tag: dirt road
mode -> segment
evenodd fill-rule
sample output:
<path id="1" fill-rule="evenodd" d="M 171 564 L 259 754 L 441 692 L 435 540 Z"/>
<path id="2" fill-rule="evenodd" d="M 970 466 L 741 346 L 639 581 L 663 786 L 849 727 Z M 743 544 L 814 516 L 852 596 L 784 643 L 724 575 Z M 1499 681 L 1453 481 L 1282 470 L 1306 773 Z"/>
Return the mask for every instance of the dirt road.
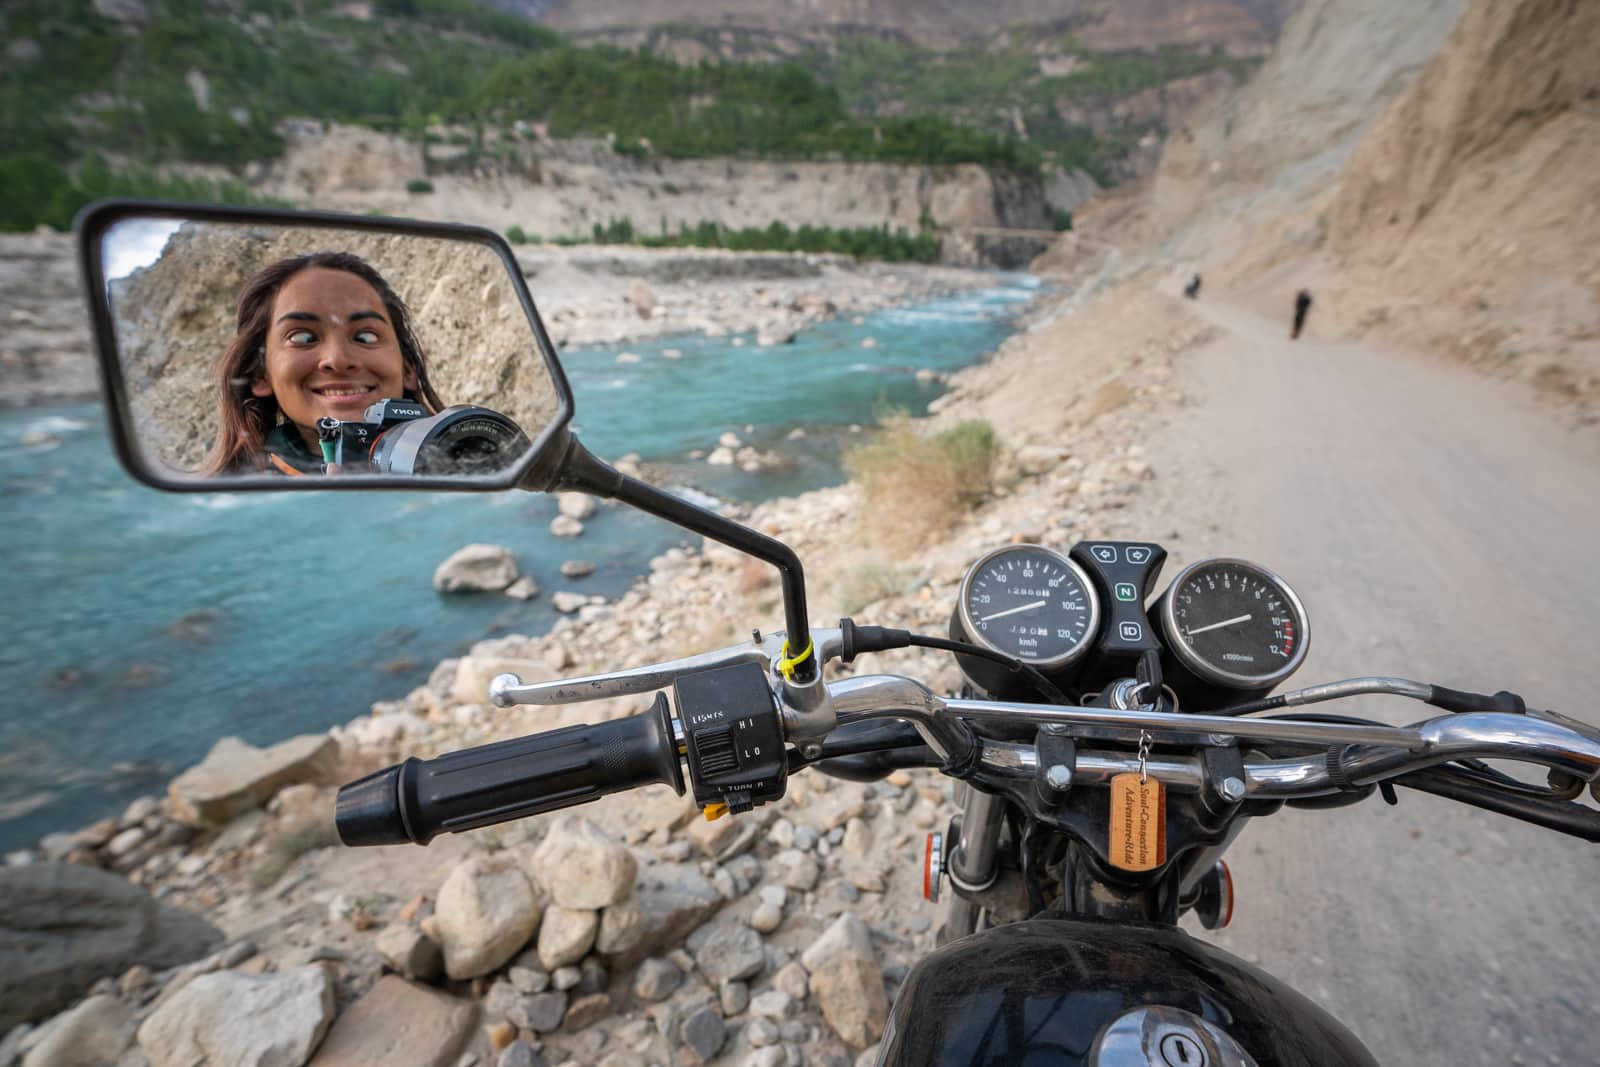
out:
<path id="1" fill-rule="evenodd" d="M 1298 590 L 1310 614 L 1311 647 L 1300 684 L 1364 674 L 1396 675 L 1489 692 L 1504 687 L 1593 723 L 1600 719 L 1600 449 L 1513 389 L 1449 365 L 1315 338 L 1287 341 L 1288 325 L 1205 299 L 1192 307 L 1224 331 L 1216 341 L 1182 358 L 1180 383 L 1192 402 L 1154 431 L 1147 449 L 1161 476 L 1139 509 L 1155 531 L 1181 530 L 1167 573 L 1208 554 L 1239 554 L 1275 568 Z M 1284 978 L 1349 1024 L 1384 1064 L 1439 1065 L 1600 1062 L 1600 847 L 1404 789 L 1395 809 L 1376 799 L 1338 812 L 1287 812 L 1247 828 L 1229 856 L 1239 896 L 1234 926 L 1212 938 Z M 1344 708 L 1397 723 L 1425 718 L 1432 708 L 1384 697 Z"/>

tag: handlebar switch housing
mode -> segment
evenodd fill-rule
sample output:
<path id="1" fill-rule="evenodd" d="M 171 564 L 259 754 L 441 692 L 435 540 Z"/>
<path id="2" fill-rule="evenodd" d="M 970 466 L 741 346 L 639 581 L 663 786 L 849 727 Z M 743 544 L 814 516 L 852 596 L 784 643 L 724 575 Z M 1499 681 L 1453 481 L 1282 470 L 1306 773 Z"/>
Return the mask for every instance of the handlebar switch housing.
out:
<path id="1" fill-rule="evenodd" d="M 695 801 L 702 807 L 722 803 L 735 814 L 784 797 L 788 766 L 779 708 L 764 671 L 755 663 L 745 663 L 683 675 L 674 680 L 674 691 Z"/>

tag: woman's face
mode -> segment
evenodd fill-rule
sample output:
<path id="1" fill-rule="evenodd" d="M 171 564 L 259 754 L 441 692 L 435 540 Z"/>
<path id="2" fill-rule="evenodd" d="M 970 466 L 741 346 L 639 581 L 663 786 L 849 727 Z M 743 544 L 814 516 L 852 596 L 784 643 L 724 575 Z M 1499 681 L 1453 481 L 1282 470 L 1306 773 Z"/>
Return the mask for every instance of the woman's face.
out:
<path id="1" fill-rule="evenodd" d="M 259 397 L 274 396 L 282 413 L 299 427 L 309 446 L 316 449 L 315 421 L 323 415 L 347 421 L 359 419 L 368 406 L 384 398 L 397 398 L 417 386 L 415 372 L 405 364 L 395 331 L 378 293 L 357 275 L 326 268 L 309 268 L 297 273 L 281 286 L 273 304 L 265 342 L 265 376 L 252 384 L 252 392 Z"/>

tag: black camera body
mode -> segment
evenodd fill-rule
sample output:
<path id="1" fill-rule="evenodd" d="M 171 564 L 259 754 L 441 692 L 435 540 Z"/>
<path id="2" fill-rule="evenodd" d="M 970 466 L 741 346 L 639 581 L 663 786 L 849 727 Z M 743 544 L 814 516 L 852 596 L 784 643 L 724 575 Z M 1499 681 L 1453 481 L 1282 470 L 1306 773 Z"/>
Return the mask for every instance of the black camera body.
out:
<path id="1" fill-rule="evenodd" d="M 367 407 L 360 421 L 321 417 L 316 424 L 326 463 L 338 464 L 345 473 L 387 473 L 417 475 L 466 475 L 494 473 L 516 462 L 532 445 L 513 419 L 480 405 L 457 405 L 432 415 L 422 403 L 401 398 L 385 398 Z"/>

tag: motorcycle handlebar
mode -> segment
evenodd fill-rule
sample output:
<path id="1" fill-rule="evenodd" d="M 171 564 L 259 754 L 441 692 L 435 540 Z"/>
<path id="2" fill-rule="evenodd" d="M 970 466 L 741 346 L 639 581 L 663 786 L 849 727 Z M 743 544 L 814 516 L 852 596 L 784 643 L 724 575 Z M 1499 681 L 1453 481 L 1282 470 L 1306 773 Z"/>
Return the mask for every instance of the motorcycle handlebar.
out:
<path id="1" fill-rule="evenodd" d="M 446 754 L 427 761 L 411 758 L 341 787 L 336 800 L 335 821 L 340 840 L 347 846 L 427 843 L 439 832 L 458 832 L 584 803 L 604 795 L 656 783 L 671 785 L 680 796 L 685 788 L 667 697 L 660 694 L 648 712 L 593 725 L 576 725 Z"/>

